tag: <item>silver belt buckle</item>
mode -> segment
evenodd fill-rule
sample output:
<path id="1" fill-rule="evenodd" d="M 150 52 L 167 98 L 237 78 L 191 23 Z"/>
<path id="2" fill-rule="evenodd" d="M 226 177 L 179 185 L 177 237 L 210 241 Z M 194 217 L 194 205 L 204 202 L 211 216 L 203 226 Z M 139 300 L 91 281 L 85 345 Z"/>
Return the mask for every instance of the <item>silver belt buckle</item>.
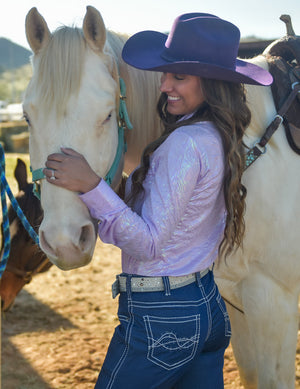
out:
<path id="1" fill-rule="evenodd" d="M 112 285 L 112 296 L 114 300 L 118 295 L 120 293 L 120 289 L 119 282 L 118 277 Z"/>

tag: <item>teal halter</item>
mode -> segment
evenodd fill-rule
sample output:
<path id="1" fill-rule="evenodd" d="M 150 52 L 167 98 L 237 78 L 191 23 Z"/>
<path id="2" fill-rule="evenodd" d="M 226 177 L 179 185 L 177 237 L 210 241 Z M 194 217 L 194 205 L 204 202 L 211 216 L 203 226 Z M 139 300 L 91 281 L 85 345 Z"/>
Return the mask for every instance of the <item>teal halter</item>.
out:
<path id="1" fill-rule="evenodd" d="M 123 156 L 127 150 L 127 145 L 125 141 L 124 134 L 125 129 L 131 130 L 133 127 L 130 121 L 128 114 L 125 99 L 126 101 L 126 86 L 124 80 L 121 78 L 119 78 L 120 90 L 119 114 L 118 123 L 118 144 L 116 152 L 115 158 L 108 172 L 105 177 L 105 180 L 110 186 L 115 176 L 119 165 Z M 44 168 L 40 168 L 32 171 L 32 180 L 34 183 L 34 187 L 33 191 L 36 196 L 40 199 L 40 190 L 38 182 L 46 177 L 43 172 Z"/>
<path id="2" fill-rule="evenodd" d="M 115 158 L 109 171 L 106 175 L 105 180 L 110 186 L 116 173 L 122 157 L 127 151 L 127 145 L 125 141 L 124 134 L 124 129 L 132 130 L 133 128 L 128 115 L 125 99 L 126 99 L 126 86 L 124 80 L 121 78 L 119 78 L 120 88 L 120 98 L 119 109 L 118 132 L 118 145 L 116 153 Z"/>

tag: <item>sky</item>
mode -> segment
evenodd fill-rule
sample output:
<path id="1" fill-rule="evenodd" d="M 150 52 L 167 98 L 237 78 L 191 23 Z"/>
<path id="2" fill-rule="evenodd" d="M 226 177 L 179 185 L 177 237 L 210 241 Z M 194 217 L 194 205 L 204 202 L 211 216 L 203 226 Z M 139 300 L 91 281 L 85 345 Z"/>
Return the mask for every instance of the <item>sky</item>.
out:
<path id="1" fill-rule="evenodd" d="M 300 35 L 300 0 L 178 0 L 87 0 L 1 0 L 0 11 L 0 36 L 8 39 L 24 47 L 29 48 L 25 34 L 25 19 L 27 12 L 35 6 L 45 19 L 50 30 L 53 31 L 62 25 L 74 25 L 81 28 L 83 18 L 85 14 L 87 5 L 92 5 L 100 11 L 107 28 L 117 32 L 132 34 L 142 30 L 154 30 L 162 32 L 170 31 L 173 21 L 178 15 L 189 12 L 204 12 L 214 14 L 235 24 L 239 27 L 242 37 L 254 36 L 266 39 L 274 39 L 284 36 L 286 31 L 284 23 L 279 20 L 280 15 L 285 14 L 291 15 L 295 34 Z"/>

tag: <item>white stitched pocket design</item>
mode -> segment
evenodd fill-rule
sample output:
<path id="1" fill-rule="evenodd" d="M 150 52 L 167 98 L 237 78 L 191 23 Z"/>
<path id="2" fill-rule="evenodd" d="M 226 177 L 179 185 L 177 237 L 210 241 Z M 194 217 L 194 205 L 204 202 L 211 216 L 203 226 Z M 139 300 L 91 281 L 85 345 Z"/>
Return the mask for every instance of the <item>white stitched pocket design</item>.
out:
<path id="1" fill-rule="evenodd" d="M 165 317 L 143 316 L 146 328 L 148 340 L 148 353 L 147 358 L 154 363 L 168 370 L 177 368 L 191 360 L 195 355 L 199 341 L 200 333 L 200 315 L 193 315 L 195 316 L 177 317 Z"/>

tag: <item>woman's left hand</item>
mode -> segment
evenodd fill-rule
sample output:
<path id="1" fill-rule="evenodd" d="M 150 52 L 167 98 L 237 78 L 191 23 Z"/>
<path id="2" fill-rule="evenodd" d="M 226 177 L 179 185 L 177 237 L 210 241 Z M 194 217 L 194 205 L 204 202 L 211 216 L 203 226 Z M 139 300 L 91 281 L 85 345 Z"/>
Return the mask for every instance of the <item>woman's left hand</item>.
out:
<path id="1" fill-rule="evenodd" d="M 70 148 L 61 148 L 62 153 L 55 153 L 48 156 L 46 163 L 46 169 L 43 171 L 48 182 L 72 191 L 77 192 L 85 193 L 91 190 L 97 186 L 101 179 L 90 166 L 83 155 Z"/>

